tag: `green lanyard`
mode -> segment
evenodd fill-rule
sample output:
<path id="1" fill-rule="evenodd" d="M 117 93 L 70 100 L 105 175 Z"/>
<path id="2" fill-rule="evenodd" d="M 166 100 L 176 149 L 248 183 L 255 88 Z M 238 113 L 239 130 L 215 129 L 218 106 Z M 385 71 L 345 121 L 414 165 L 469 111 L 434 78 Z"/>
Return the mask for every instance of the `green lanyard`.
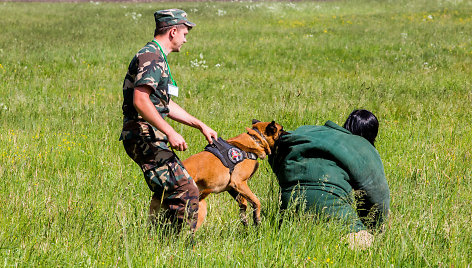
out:
<path id="1" fill-rule="evenodd" d="M 177 87 L 177 85 L 175 81 L 172 76 L 171 72 L 170 67 L 167 60 L 166 55 L 163 50 L 159 43 L 157 41 L 153 39 L 152 42 L 153 42 L 158 45 L 159 48 L 161 52 L 164 57 L 166 64 L 168 68 L 169 74 L 169 76 L 173 84 L 173 85 Z"/>

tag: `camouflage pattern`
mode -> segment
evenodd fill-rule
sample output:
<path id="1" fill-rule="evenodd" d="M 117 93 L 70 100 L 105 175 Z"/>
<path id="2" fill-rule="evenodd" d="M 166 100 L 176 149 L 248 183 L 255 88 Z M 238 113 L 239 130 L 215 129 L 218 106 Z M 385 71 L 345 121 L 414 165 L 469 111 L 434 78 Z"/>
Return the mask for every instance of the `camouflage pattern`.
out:
<path id="1" fill-rule="evenodd" d="M 129 131 L 124 130 L 121 134 L 125 133 L 124 145 L 128 154 L 141 168 L 143 172 L 159 167 L 166 163 L 168 159 L 172 157 L 173 152 L 169 150 L 165 141 L 155 138 L 155 134 L 153 134 L 153 129 L 150 124 L 144 121 L 130 121 L 124 125 L 125 129 L 129 127 Z"/>
<path id="2" fill-rule="evenodd" d="M 122 141 L 127 154 L 142 168 L 147 185 L 154 194 L 153 198 L 157 198 L 162 200 L 162 206 L 167 210 L 166 215 L 171 221 L 180 223 L 187 222 L 193 231 L 196 226 L 198 214 L 199 190 L 194 181 L 188 173 L 179 159 L 163 142 L 155 141 L 145 136 Z M 163 144 L 167 149 L 162 148 Z"/>
<path id="3" fill-rule="evenodd" d="M 154 14 L 156 25 L 156 29 L 180 24 L 184 24 L 189 27 L 193 27 L 197 25 L 187 20 L 187 13 L 182 10 L 176 9 L 168 9 L 166 10 L 160 10 L 155 12 Z"/>
<path id="4" fill-rule="evenodd" d="M 147 129 L 145 122 L 136 110 L 133 104 L 134 87 L 146 85 L 152 89 L 150 98 L 156 109 L 164 119 L 168 115 L 169 111 L 168 104 L 170 100 L 170 96 L 168 93 L 168 85 L 170 82 L 169 71 L 166 63 L 164 57 L 155 43 L 149 41 L 134 57 L 130 63 L 128 70 L 123 83 L 123 95 L 124 99 L 122 107 L 124 117 L 123 120 L 123 130 L 121 134 L 120 140 L 132 139 L 135 136 L 146 136 L 149 132 L 152 137 L 166 144 L 168 138 L 161 132 L 155 128 Z"/>
<path id="5" fill-rule="evenodd" d="M 163 201 L 161 205 L 165 210 L 166 218 L 179 225 L 185 222 L 188 224 L 191 230 L 195 230 L 198 218 L 199 192 L 197 185 L 184 168 L 181 162 L 179 160 L 175 161 L 170 161 L 165 165 L 159 168 L 152 169 L 144 173 L 147 182 L 150 187 L 162 189 L 159 185 L 163 185 L 164 190 L 155 191 L 153 197 Z"/>

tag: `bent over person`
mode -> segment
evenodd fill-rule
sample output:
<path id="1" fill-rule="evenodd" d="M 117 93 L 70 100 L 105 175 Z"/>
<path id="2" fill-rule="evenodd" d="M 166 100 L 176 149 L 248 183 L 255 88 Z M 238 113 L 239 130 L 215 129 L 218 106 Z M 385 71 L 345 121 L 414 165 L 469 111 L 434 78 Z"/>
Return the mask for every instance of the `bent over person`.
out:
<path id="1" fill-rule="evenodd" d="M 268 160 L 277 177 L 281 190 L 281 209 L 286 209 L 292 206 L 297 210 L 302 209 L 331 218 L 336 218 L 346 223 L 350 230 L 348 237 L 351 247 L 358 247 L 364 248 L 371 245 L 373 237 L 367 230 L 381 226 L 387 216 L 390 203 L 389 189 L 379 154 L 374 146 L 374 142 L 378 132 L 378 120 L 372 113 L 366 110 L 355 110 L 350 114 L 343 127 L 339 126 L 331 121 L 327 121 L 324 126 L 303 126 L 280 138 L 277 144 L 276 151 Z"/>
<path id="2" fill-rule="evenodd" d="M 171 52 L 179 52 L 182 46 L 186 41 L 186 35 L 195 24 L 189 21 L 185 12 L 177 9 L 155 11 L 154 15 L 156 24 L 154 39 L 137 52 L 131 61 L 123 85 L 123 127 L 120 139 L 127 153 L 141 168 L 148 186 L 153 193 L 150 209 L 151 216 L 160 208 L 165 209 L 167 218 L 181 226 L 182 223 L 187 222 L 191 230 L 195 230 L 198 214 L 199 191 L 194 181 L 185 169 L 182 163 L 171 149 L 167 145 L 176 150 L 183 151 L 187 149 L 187 144 L 184 138 L 171 127 L 165 120 L 166 116 L 176 121 L 199 129 L 208 141 L 212 143 L 212 138 L 217 139 L 217 133 L 202 122 L 188 113 L 171 99 L 171 95 L 177 96 L 179 88 L 172 76 L 166 56 Z"/>

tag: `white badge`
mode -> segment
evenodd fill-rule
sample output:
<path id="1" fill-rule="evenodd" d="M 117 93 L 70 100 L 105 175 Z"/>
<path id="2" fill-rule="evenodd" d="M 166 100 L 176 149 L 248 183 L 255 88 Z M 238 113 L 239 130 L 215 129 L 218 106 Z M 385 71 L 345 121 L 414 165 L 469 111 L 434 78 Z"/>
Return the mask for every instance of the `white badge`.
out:
<path id="1" fill-rule="evenodd" d="M 172 84 L 168 84 L 168 94 L 178 97 L 178 87 Z"/>

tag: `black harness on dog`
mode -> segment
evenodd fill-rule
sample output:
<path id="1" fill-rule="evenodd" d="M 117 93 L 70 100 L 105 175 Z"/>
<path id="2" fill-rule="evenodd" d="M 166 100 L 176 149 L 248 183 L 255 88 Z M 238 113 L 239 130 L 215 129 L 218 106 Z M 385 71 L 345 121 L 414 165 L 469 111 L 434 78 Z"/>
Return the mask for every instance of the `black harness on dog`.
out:
<path id="1" fill-rule="evenodd" d="M 213 139 L 213 143 L 206 146 L 204 150 L 213 153 L 217 157 L 218 157 L 225 167 L 229 168 L 231 174 L 233 173 L 234 167 L 245 159 L 250 159 L 255 160 L 257 159 L 257 155 L 251 152 L 246 152 L 242 150 L 237 147 L 230 144 L 220 137 L 216 140 Z"/>

